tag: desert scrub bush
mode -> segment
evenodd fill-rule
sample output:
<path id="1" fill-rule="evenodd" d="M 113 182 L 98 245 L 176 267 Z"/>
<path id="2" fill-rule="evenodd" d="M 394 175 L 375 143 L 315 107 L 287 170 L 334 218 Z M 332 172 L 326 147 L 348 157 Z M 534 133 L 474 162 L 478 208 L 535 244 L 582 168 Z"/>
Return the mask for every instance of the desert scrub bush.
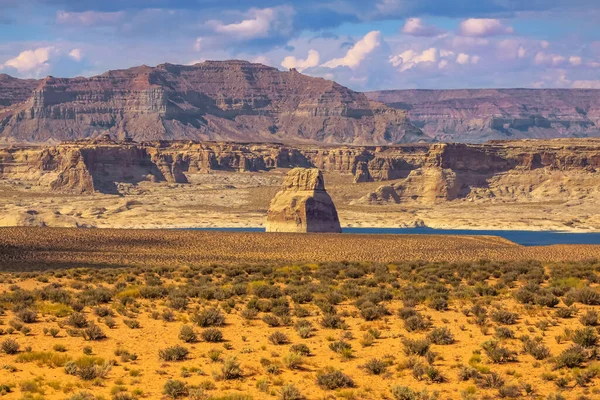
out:
<path id="1" fill-rule="evenodd" d="M 180 329 L 179 336 L 178 334 L 179 339 L 187 343 L 193 343 L 197 342 L 197 336 L 192 326 L 187 325 L 183 325 Z"/>
<path id="2" fill-rule="evenodd" d="M 580 317 L 580 321 L 582 325 L 587 326 L 596 326 L 598 325 L 599 315 L 597 311 L 591 310 L 589 310 L 585 312 L 587 313 L 581 315 Z"/>
<path id="3" fill-rule="evenodd" d="M 141 325 L 139 321 L 134 319 L 124 319 L 123 322 L 125 325 L 131 329 L 137 329 L 141 328 Z"/>
<path id="4" fill-rule="evenodd" d="M 283 363 L 286 368 L 293 370 L 301 369 L 304 363 L 304 358 L 302 354 L 300 353 L 295 352 L 291 351 L 290 353 L 286 354 L 283 358 Z"/>
<path id="5" fill-rule="evenodd" d="M 339 354 L 343 352 L 341 351 L 347 350 L 351 350 L 351 344 L 342 340 L 338 341 L 335 341 L 329 344 L 329 348 L 333 351 Z"/>
<path id="6" fill-rule="evenodd" d="M 498 396 L 501 398 L 522 398 L 522 388 L 516 385 L 503 385 L 505 386 L 501 386 L 498 390 Z"/>
<path id="7" fill-rule="evenodd" d="M 243 375 L 241 367 L 239 362 L 236 357 L 231 357 L 226 359 L 221 369 L 221 375 L 223 379 L 228 380 L 233 380 L 241 378 Z"/>
<path id="8" fill-rule="evenodd" d="M 585 352 L 584 348 L 579 345 L 573 345 L 566 349 L 556 356 L 554 360 L 555 364 L 555 368 L 559 369 L 564 367 L 565 368 L 573 368 L 578 367 L 584 362 L 585 358 Z"/>
<path id="9" fill-rule="evenodd" d="M 335 314 L 326 314 L 321 318 L 320 323 L 323 328 L 334 329 L 342 329 L 345 327 L 345 323 L 343 319 L 339 315 Z"/>
<path id="10" fill-rule="evenodd" d="M 444 311 L 448 309 L 448 301 L 447 297 L 438 294 L 438 295 L 433 296 L 429 301 L 428 304 L 429 308 L 433 309 L 437 311 Z"/>
<path id="11" fill-rule="evenodd" d="M 508 339 L 512 339 L 515 337 L 513 332 L 510 328 L 506 327 L 497 327 L 495 328 L 494 337 L 501 340 Z"/>
<path id="12" fill-rule="evenodd" d="M 185 359 L 189 354 L 189 350 L 182 346 L 176 345 L 174 346 L 159 350 L 159 359 L 163 361 L 181 361 Z"/>
<path id="13" fill-rule="evenodd" d="M 447 327 L 441 327 L 440 328 L 436 328 L 431 331 L 427 336 L 428 340 L 432 343 L 438 345 L 449 345 L 455 342 L 454 336 Z"/>
<path id="14" fill-rule="evenodd" d="M 566 319 L 571 318 L 577 313 L 577 309 L 573 306 L 570 307 L 562 308 L 557 309 L 555 313 L 556 316 L 560 318 Z"/>
<path id="15" fill-rule="evenodd" d="M 187 396 L 189 392 L 186 383 L 181 381 L 169 379 L 163 387 L 163 394 L 173 399 L 182 397 Z"/>
<path id="16" fill-rule="evenodd" d="M 429 339 L 414 339 L 406 338 L 402 340 L 404 347 L 404 351 L 407 356 L 413 355 L 424 356 L 428 352 L 430 345 Z"/>
<path id="17" fill-rule="evenodd" d="M 106 306 L 98 306 L 94 308 L 94 313 L 99 317 L 103 318 L 109 316 L 114 317 L 115 315 L 114 311 L 110 308 Z"/>
<path id="18" fill-rule="evenodd" d="M 191 320 L 199 326 L 202 327 L 219 327 L 225 325 L 225 317 L 221 311 L 215 307 L 210 308 L 206 308 L 198 312 L 196 312 L 192 315 Z"/>
<path id="19" fill-rule="evenodd" d="M 73 312 L 65 321 L 66 324 L 75 328 L 81 329 L 87 327 L 88 322 L 86 318 L 85 319 L 85 315 L 80 312 Z"/>
<path id="20" fill-rule="evenodd" d="M 282 387 L 279 392 L 279 399 L 282 400 L 304 400 L 307 398 L 306 397 L 302 395 L 300 391 L 292 384 L 290 384 Z"/>
<path id="21" fill-rule="evenodd" d="M 81 392 L 76 393 L 67 398 L 67 400 L 96 400 L 97 398 L 95 395 L 89 392 L 85 392 L 81 391 Z"/>
<path id="22" fill-rule="evenodd" d="M 262 317 L 262 321 L 266 323 L 269 327 L 278 327 L 282 325 L 282 323 L 280 319 L 276 316 L 272 314 L 266 314 Z"/>
<path id="23" fill-rule="evenodd" d="M 104 339 L 107 337 L 106 335 L 99 326 L 93 323 L 90 323 L 87 328 L 83 329 L 82 334 L 85 340 L 91 341 L 95 341 Z"/>
<path id="24" fill-rule="evenodd" d="M 317 385 L 325 390 L 333 390 L 341 388 L 351 388 L 355 386 L 355 384 L 352 378 L 341 371 L 336 369 L 329 367 L 317 373 Z"/>
<path id="25" fill-rule="evenodd" d="M 458 375 L 458 380 L 461 381 L 467 381 L 471 379 L 475 379 L 479 377 L 480 373 L 479 372 L 476 368 L 464 365 L 459 368 Z"/>
<path id="26" fill-rule="evenodd" d="M 589 287 L 584 287 L 578 290 L 574 290 L 568 293 L 568 296 L 573 298 L 577 302 L 587 305 L 600 305 L 600 293 L 593 289 Z"/>
<path id="27" fill-rule="evenodd" d="M 301 319 L 296 322 L 295 327 L 295 328 L 297 332 L 300 337 L 305 339 L 311 337 L 313 334 L 314 330 L 315 330 L 313 325 L 311 321 Z"/>
<path id="28" fill-rule="evenodd" d="M 37 313 L 35 310 L 28 308 L 23 308 L 15 313 L 16 317 L 25 323 L 34 323 L 37 319 Z"/>
<path id="29" fill-rule="evenodd" d="M 275 331 L 270 335 L 268 339 L 272 344 L 277 345 L 281 345 L 289 343 L 289 338 L 283 333 L 279 331 Z"/>
<path id="30" fill-rule="evenodd" d="M 494 322 L 505 325 L 512 325 L 516 324 L 519 317 L 517 313 L 510 312 L 505 310 L 497 310 L 491 313 L 491 318 Z"/>
<path id="31" fill-rule="evenodd" d="M 433 325 L 431 321 L 420 314 L 418 312 L 417 314 L 409 317 L 404 320 L 404 325 L 405 329 L 409 332 L 413 332 L 422 331 L 430 329 Z"/>
<path id="32" fill-rule="evenodd" d="M 70 361 L 65 364 L 64 369 L 67 374 L 77 376 L 83 380 L 93 380 L 97 378 L 105 378 L 111 370 L 111 364 L 100 358 L 87 356 L 84 356 L 74 361 Z"/>
<path id="33" fill-rule="evenodd" d="M 362 318 L 366 321 L 372 321 L 377 320 L 383 317 L 392 314 L 382 305 L 376 305 L 369 301 L 365 301 L 367 302 L 362 303 L 360 307 L 360 314 Z"/>
<path id="34" fill-rule="evenodd" d="M 11 338 L 4 340 L 1 345 L 2 352 L 3 352 L 8 355 L 12 355 L 17 354 L 20 348 L 20 347 L 19 343 L 15 340 Z"/>
<path id="35" fill-rule="evenodd" d="M 391 388 L 391 394 L 394 400 L 437 400 L 439 396 L 436 392 L 429 393 L 426 389 L 420 392 L 415 391 L 407 387 L 401 386 L 395 386 Z"/>
<path id="36" fill-rule="evenodd" d="M 528 337 L 522 338 L 523 344 L 523 352 L 532 356 L 537 360 L 544 360 L 550 356 L 550 350 L 543 342 L 543 338 L 537 337 L 532 339 Z"/>
<path id="37" fill-rule="evenodd" d="M 46 335 L 48 335 L 54 338 L 56 338 L 60 332 L 60 329 L 56 328 L 57 327 L 53 327 L 51 328 L 44 328 L 43 333 Z"/>
<path id="38" fill-rule="evenodd" d="M 202 339 L 206 342 L 215 343 L 223 341 L 223 335 L 222 331 L 217 328 L 208 328 L 204 330 L 203 330 L 200 335 Z"/>
<path id="39" fill-rule="evenodd" d="M 388 363 L 382 360 L 373 358 L 375 359 L 370 360 L 363 366 L 365 370 L 368 373 L 372 375 L 380 375 L 386 372 L 388 365 Z"/>
<path id="40" fill-rule="evenodd" d="M 591 327 L 585 327 L 582 329 L 578 329 L 573 332 L 571 336 L 572 341 L 576 344 L 581 346 L 585 348 L 591 348 L 596 346 L 598 342 L 598 336 L 595 329 Z"/>
<path id="41" fill-rule="evenodd" d="M 492 363 L 500 363 L 513 362 L 517 361 L 517 353 L 501 345 L 495 341 L 488 341 L 484 343 L 483 342 L 482 347 Z"/>
<path id="42" fill-rule="evenodd" d="M 18 355 L 15 362 L 22 363 L 34 362 L 40 365 L 44 365 L 48 366 L 52 368 L 63 367 L 71 359 L 68 355 L 51 352 L 25 352 Z"/>
<path id="43" fill-rule="evenodd" d="M 295 344 L 290 347 L 290 351 L 293 352 L 297 353 L 304 356 L 310 356 L 311 352 L 309 348 L 306 344 Z"/>
<path id="44" fill-rule="evenodd" d="M 478 387 L 485 389 L 497 389 L 503 386 L 505 382 L 503 378 L 499 374 L 495 372 L 491 372 L 486 374 L 481 374 L 475 378 L 475 382 Z"/>

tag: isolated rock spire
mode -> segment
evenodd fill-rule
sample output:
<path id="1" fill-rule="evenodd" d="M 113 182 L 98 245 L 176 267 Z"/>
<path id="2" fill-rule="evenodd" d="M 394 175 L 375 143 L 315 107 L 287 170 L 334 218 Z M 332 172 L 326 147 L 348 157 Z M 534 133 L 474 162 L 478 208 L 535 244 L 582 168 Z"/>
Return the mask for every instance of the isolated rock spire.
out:
<path id="1" fill-rule="evenodd" d="M 331 198 L 325 190 L 323 175 L 319 169 L 295 168 L 289 172 L 282 185 L 282 189 L 278 192 L 272 200 L 268 211 L 266 228 L 266 232 L 324 232 L 341 233 L 340 223 L 336 209 Z"/>

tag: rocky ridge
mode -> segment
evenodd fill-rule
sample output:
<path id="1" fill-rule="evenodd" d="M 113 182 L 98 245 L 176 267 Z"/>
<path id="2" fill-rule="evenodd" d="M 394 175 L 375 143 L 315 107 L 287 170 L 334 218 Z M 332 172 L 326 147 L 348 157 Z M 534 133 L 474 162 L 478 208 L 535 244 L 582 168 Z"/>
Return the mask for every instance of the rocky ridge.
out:
<path id="1" fill-rule="evenodd" d="M 427 138 L 407 120 L 406 112 L 367 99 L 364 94 L 355 92 L 332 81 L 306 76 L 294 70 L 283 72 L 271 67 L 244 61 L 209 61 L 190 66 L 163 64 L 153 67 L 143 66 L 109 72 L 90 78 L 62 78 L 48 77 L 38 81 L 22 80 L 0 75 L 0 142 L 11 143 L 33 142 L 50 143 L 100 137 L 108 133 L 114 138 L 140 141 L 163 140 L 199 140 L 316 143 L 383 144 L 418 141 Z"/>
<path id="2" fill-rule="evenodd" d="M 460 90 L 390 90 L 365 93 L 370 100 L 383 102 L 394 108 L 407 111 L 412 122 L 424 131 L 426 135 L 438 141 L 478 143 L 488 140 L 498 140 L 532 138 L 570 138 L 600 136 L 600 90 L 588 89 L 464 89 Z"/>

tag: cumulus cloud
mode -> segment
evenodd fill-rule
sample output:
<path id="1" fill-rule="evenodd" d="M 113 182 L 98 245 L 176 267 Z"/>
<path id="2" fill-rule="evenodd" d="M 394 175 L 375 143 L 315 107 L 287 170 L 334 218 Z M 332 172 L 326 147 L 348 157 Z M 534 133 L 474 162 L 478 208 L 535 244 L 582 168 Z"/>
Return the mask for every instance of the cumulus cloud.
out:
<path id="1" fill-rule="evenodd" d="M 289 7 L 283 6 L 279 7 L 260 9 L 251 9 L 248 13 L 247 18 L 239 22 L 227 24 L 220 21 L 209 21 L 208 26 L 212 27 L 216 33 L 233 37 L 244 40 L 263 38 L 267 37 L 274 31 L 283 32 L 291 30 L 293 9 Z"/>
<path id="2" fill-rule="evenodd" d="M 600 80 L 577 80 L 573 82 L 572 82 L 571 86 L 572 88 L 585 89 L 600 89 Z"/>
<path id="3" fill-rule="evenodd" d="M 83 57 L 83 53 L 81 49 L 77 48 L 75 48 L 69 52 L 69 57 L 74 60 L 78 62 L 82 61 Z"/>
<path id="4" fill-rule="evenodd" d="M 89 26 L 113 24 L 123 19 L 125 15 L 124 11 L 112 12 L 91 11 L 79 12 L 58 11 L 56 17 L 57 23 L 62 24 L 78 25 Z"/>
<path id="5" fill-rule="evenodd" d="M 432 47 L 420 53 L 410 49 L 398 55 L 390 57 L 389 61 L 394 67 L 398 67 L 401 72 L 409 70 L 415 67 L 420 64 L 427 64 L 436 63 L 438 59 L 438 50 Z"/>
<path id="6" fill-rule="evenodd" d="M 323 64 L 322 67 L 332 68 L 336 68 L 341 66 L 345 66 L 353 69 L 359 66 L 360 64 L 370 53 L 381 45 L 381 31 L 372 31 L 368 33 L 351 48 L 348 51 L 344 57 L 333 59 Z"/>
<path id="7" fill-rule="evenodd" d="M 16 57 L 8 60 L 2 65 L 2 69 L 8 69 L 6 68 L 14 69 L 24 76 L 35 77 L 41 76 L 44 73 L 50 68 L 50 58 L 58 52 L 56 48 L 52 46 L 47 47 L 43 47 L 31 50 L 26 50 L 22 52 Z"/>
<path id="8" fill-rule="evenodd" d="M 300 71 L 302 71 L 308 68 L 315 67 L 319 65 L 320 59 L 320 55 L 318 51 L 312 49 L 309 50 L 307 58 L 303 60 L 297 58 L 293 56 L 289 56 L 285 58 L 281 64 L 285 68 L 291 69 L 294 68 Z"/>
<path id="9" fill-rule="evenodd" d="M 578 66 L 582 64 L 582 57 L 578 56 L 573 56 L 569 57 L 569 63 L 574 66 Z"/>
<path id="10" fill-rule="evenodd" d="M 457 56 L 456 61 L 456 63 L 462 65 L 473 64 L 477 64 L 480 60 L 480 56 L 476 55 L 470 55 L 465 53 L 461 53 Z"/>
<path id="11" fill-rule="evenodd" d="M 533 60 L 536 65 L 544 65 L 548 66 L 557 67 L 563 65 L 566 61 L 566 57 L 558 54 L 551 54 L 543 52 L 538 52 Z"/>
<path id="12" fill-rule="evenodd" d="M 510 34 L 514 33 L 514 29 L 512 27 L 506 26 L 498 19 L 482 18 L 470 18 L 470 19 L 463 20 L 459 26 L 458 33 L 463 36 L 472 37 L 486 37 L 500 35 Z"/>
<path id="13" fill-rule="evenodd" d="M 421 18 L 409 18 L 406 22 L 402 29 L 402 33 L 408 34 L 412 36 L 431 37 L 436 36 L 444 32 L 435 26 L 431 25 L 425 25 Z"/>

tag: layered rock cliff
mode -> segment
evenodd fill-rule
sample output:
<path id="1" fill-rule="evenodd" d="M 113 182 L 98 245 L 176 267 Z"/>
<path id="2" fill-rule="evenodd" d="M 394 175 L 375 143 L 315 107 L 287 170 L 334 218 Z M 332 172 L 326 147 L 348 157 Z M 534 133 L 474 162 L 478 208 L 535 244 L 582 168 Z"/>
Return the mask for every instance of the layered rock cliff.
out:
<path id="1" fill-rule="evenodd" d="M 557 138 L 600 136 L 600 90 L 586 89 L 466 89 L 464 90 L 394 90 L 365 93 L 371 100 L 383 102 L 394 108 L 407 111 L 412 122 L 423 130 L 425 134 L 440 141 L 479 143 L 490 139 Z"/>
<path id="2" fill-rule="evenodd" d="M 370 144 L 383 144 L 418 141 L 426 137 L 408 121 L 405 111 L 391 108 L 381 103 L 369 101 L 366 96 L 328 80 L 309 77 L 294 70 L 283 72 L 267 66 L 241 61 L 208 62 L 189 66 L 165 64 L 154 67 L 144 66 L 114 71 L 90 78 L 60 78 L 48 77 L 39 81 L 24 81 L 0 75 L 0 142 L 55 142 L 98 137 L 109 133 L 115 138 L 140 141 L 157 140 L 212 140 Z"/>
<path id="3" fill-rule="evenodd" d="M 330 196 L 326 191 L 323 176 L 320 170 L 313 168 L 295 168 L 288 173 L 282 185 L 281 189 L 272 200 L 268 209 L 266 227 L 266 232 L 292 232 L 301 233 L 312 232 L 341 233 L 341 227 L 336 208 Z"/>

